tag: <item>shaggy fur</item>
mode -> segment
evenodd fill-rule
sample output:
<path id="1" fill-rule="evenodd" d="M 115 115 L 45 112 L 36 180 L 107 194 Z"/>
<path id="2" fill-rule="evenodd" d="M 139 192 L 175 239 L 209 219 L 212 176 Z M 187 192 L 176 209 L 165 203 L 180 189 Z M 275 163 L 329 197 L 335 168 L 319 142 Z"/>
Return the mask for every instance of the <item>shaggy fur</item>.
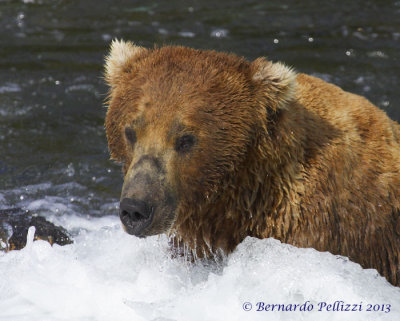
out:
<path id="1" fill-rule="evenodd" d="M 280 63 L 272 63 L 263 58 L 250 62 L 236 56 L 181 47 L 166 47 L 150 50 L 135 46 L 131 43 L 113 42 L 110 55 L 106 61 L 106 79 L 111 87 L 106 124 L 107 137 L 112 158 L 123 163 L 125 172 L 124 193 L 131 196 L 127 182 L 134 183 L 135 165 L 143 155 L 151 155 L 162 165 L 162 184 L 153 184 L 156 195 L 161 195 L 157 189 L 168 190 L 176 205 L 169 213 L 155 213 L 157 224 L 147 235 L 165 232 L 174 235 L 200 256 L 208 256 L 220 249 L 229 254 L 247 235 L 261 238 L 272 237 L 299 247 L 312 247 L 318 250 L 346 256 L 366 268 L 375 268 L 394 285 L 400 284 L 400 126 L 367 100 L 314 77 L 296 73 Z M 196 136 L 196 143 L 190 152 L 183 155 L 174 151 L 174 142 L 183 132 Z M 135 129 L 136 143 L 129 143 L 124 135 L 126 127 Z"/>

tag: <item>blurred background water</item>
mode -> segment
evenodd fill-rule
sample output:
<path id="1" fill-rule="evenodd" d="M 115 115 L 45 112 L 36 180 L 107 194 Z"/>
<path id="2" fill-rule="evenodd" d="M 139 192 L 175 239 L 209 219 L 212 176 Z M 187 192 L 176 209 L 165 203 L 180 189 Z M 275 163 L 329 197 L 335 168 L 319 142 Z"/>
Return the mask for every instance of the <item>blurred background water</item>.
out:
<path id="1" fill-rule="evenodd" d="M 249 1 L 194 1 L 130 1 L 126 0 L 104 1 L 74 0 L 0 0 L 0 208 L 19 206 L 67 224 L 68 215 L 99 216 L 118 213 L 118 202 L 122 178 L 120 167 L 109 161 L 103 123 L 106 110 L 104 104 L 107 89 L 102 79 L 103 61 L 112 38 L 125 38 L 144 46 L 172 44 L 237 53 L 251 59 L 264 55 L 273 60 L 281 60 L 299 71 L 312 74 L 334 83 L 349 91 L 363 95 L 387 112 L 392 119 L 400 120 L 400 1 L 343 1 L 291 0 Z"/>

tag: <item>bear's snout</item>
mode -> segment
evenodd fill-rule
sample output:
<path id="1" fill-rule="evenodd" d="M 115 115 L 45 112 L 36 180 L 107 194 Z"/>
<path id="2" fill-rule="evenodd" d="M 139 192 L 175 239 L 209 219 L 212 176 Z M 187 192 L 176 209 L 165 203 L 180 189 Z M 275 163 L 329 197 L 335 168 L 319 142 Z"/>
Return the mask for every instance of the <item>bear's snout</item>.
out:
<path id="1" fill-rule="evenodd" d="M 141 233 L 144 229 L 150 225 L 153 219 L 154 208 L 147 203 L 143 201 L 135 199 L 129 198 L 123 198 L 120 204 L 120 218 L 127 233 L 141 237 Z"/>
<path id="2" fill-rule="evenodd" d="M 168 231 L 172 224 L 175 218 L 177 203 L 176 194 L 166 178 L 165 161 L 161 158 L 147 154 L 139 156 L 133 160 L 125 176 L 120 199 L 120 217 L 123 227 L 127 233 L 140 237 L 143 237 L 160 234 Z"/>

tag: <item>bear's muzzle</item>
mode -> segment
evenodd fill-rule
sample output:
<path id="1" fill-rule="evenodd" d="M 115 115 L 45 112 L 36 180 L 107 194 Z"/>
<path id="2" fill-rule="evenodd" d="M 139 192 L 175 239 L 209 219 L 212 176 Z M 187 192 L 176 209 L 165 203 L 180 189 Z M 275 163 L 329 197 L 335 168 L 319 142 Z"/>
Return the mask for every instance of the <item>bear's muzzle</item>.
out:
<path id="1" fill-rule="evenodd" d="M 162 158 L 158 158 L 147 154 L 139 157 L 133 161 L 124 179 L 120 202 L 120 218 L 124 228 L 127 233 L 140 237 L 144 237 L 163 233 L 168 231 L 174 221 L 176 208 L 176 198 L 165 177 L 165 167 Z"/>

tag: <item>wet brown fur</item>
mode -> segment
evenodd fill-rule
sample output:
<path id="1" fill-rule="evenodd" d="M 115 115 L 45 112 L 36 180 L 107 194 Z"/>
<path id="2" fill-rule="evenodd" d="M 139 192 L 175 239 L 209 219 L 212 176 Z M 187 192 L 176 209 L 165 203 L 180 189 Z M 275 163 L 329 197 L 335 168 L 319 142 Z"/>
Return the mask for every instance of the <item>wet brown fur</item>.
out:
<path id="1" fill-rule="evenodd" d="M 317 78 L 302 74 L 296 74 L 283 65 L 272 63 L 262 58 L 249 62 L 236 56 L 210 51 L 200 51 L 182 47 L 165 47 L 149 50 L 129 44 L 127 49 L 121 41 L 121 48 L 110 54 L 106 66 L 106 78 L 111 88 L 106 123 L 106 131 L 112 158 L 125 164 L 124 169 L 127 176 L 140 155 L 150 154 L 162 159 L 165 169 L 165 178 L 178 200 L 177 209 L 173 220 L 160 223 L 159 231 L 175 235 L 200 256 L 209 255 L 220 249 L 229 254 L 247 235 L 261 238 L 272 237 L 299 247 L 312 247 L 318 250 L 346 256 L 366 268 L 375 268 L 393 284 L 400 286 L 400 126 L 364 98 L 344 91 Z M 180 133 L 196 134 L 198 141 L 193 151 L 186 155 L 177 155 L 173 148 L 174 140 Z M 126 125 L 136 129 L 138 145 L 130 146 L 123 134 Z M 116 60 L 114 56 L 124 50 L 124 59 Z"/>

